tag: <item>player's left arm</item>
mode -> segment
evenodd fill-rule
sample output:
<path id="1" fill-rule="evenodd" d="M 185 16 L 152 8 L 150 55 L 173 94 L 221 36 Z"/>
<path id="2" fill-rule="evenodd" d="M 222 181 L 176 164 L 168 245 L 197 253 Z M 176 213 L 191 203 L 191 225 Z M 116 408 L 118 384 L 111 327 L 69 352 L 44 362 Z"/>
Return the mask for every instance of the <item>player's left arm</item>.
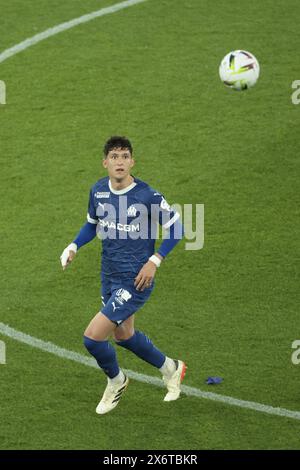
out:
<path id="1" fill-rule="evenodd" d="M 160 207 L 158 218 L 159 223 L 165 228 L 166 234 L 157 252 L 150 257 L 147 263 L 142 267 L 135 280 L 136 289 L 143 291 L 146 287 L 150 287 L 155 275 L 157 269 L 163 260 L 174 248 L 183 237 L 184 235 L 184 228 L 181 222 L 179 213 L 173 211 L 163 198 L 163 196 L 161 196 L 159 207 Z"/>

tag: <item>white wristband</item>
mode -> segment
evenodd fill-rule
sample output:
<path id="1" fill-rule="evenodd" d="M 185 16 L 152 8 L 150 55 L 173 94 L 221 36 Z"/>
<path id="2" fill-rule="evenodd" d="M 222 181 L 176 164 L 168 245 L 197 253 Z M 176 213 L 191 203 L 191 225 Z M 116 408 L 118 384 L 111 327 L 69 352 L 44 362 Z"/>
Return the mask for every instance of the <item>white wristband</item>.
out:
<path id="1" fill-rule="evenodd" d="M 161 261 L 162 260 L 155 255 L 152 255 L 149 259 L 149 261 L 153 262 L 156 266 L 157 268 L 160 267 Z"/>
<path id="2" fill-rule="evenodd" d="M 77 252 L 77 246 L 75 243 L 71 243 L 63 252 L 60 258 L 62 266 L 62 267 L 66 267 L 69 256 L 69 252 L 72 251 Z"/>

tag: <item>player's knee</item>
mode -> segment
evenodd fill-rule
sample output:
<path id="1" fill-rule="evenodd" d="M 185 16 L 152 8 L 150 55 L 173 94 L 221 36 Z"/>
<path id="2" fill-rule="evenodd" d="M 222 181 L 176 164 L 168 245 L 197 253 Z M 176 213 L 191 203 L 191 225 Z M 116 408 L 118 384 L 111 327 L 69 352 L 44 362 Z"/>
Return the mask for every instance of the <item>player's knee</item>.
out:
<path id="1" fill-rule="evenodd" d="M 84 335 L 83 340 L 84 345 L 91 355 L 105 361 L 105 360 L 110 359 L 113 354 L 114 357 L 115 353 L 114 348 L 112 347 L 108 341 L 97 341 L 90 338 Z"/>
<path id="2" fill-rule="evenodd" d="M 87 336 L 85 336 L 84 335 L 83 340 L 84 345 L 89 352 L 90 354 L 94 355 L 99 353 L 99 351 L 103 352 L 106 348 L 106 345 L 107 341 L 102 341 L 96 340 Z"/>
<path id="3" fill-rule="evenodd" d="M 115 341 L 117 342 L 129 340 L 135 333 L 135 332 L 134 328 L 130 327 L 123 327 L 122 325 L 116 329 L 113 334 L 114 338 Z"/>
<path id="4" fill-rule="evenodd" d="M 97 342 L 91 338 L 85 335 L 83 337 L 83 343 L 87 350 L 92 354 L 96 346 L 95 343 Z"/>
<path id="5" fill-rule="evenodd" d="M 84 337 L 90 338 L 91 339 L 95 341 L 103 341 L 107 339 L 108 337 L 107 331 L 107 327 L 105 330 L 105 324 L 103 329 L 103 325 L 99 325 L 99 323 L 93 319 L 87 327 L 85 331 L 84 332 Z"/>
<path id="6" fill-rule="evenodd" d="M 96 335 L 94 333 L 93 328 L 89 325 L 84 332 L 84 337 L 91 338 L 89 339 L 97 340 Z"/>

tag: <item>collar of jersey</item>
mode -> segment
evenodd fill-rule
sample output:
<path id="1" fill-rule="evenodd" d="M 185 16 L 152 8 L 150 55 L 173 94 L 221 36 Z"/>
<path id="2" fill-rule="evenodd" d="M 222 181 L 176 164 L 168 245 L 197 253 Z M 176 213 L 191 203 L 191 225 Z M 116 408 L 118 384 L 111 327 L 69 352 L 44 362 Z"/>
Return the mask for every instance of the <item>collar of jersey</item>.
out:
<path id="1" fill-rule="evenodd" d="M 137 184 L 134 180 L 130 185 L 123 189 L 119 190 L 114 190 L 112 187 L 110 180 L 109 180 L 108 184 L 111 192 L 116 195 L 122 195 L 126 193 L 135 187 Z"/>

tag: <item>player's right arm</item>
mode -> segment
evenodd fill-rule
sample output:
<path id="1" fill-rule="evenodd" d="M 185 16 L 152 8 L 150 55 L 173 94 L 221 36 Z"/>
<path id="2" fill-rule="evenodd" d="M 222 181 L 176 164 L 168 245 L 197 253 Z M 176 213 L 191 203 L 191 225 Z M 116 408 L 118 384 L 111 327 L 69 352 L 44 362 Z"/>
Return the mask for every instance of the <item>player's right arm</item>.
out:
<path id="1" fill-rule="evenodd" d="M 73 242 L 66 247 L 63 252 L 60 258 L 63 270 L 72 262 L 75 257 L 78 250 L 84 245 L 88 243 L 95 238 L 96 234 L 97 219 L 96 212 L 93 202 L 93 193 L 91 189 L 90 193 L 88 209 L 87 218 L 87 222 L 80 230 Z"/>

